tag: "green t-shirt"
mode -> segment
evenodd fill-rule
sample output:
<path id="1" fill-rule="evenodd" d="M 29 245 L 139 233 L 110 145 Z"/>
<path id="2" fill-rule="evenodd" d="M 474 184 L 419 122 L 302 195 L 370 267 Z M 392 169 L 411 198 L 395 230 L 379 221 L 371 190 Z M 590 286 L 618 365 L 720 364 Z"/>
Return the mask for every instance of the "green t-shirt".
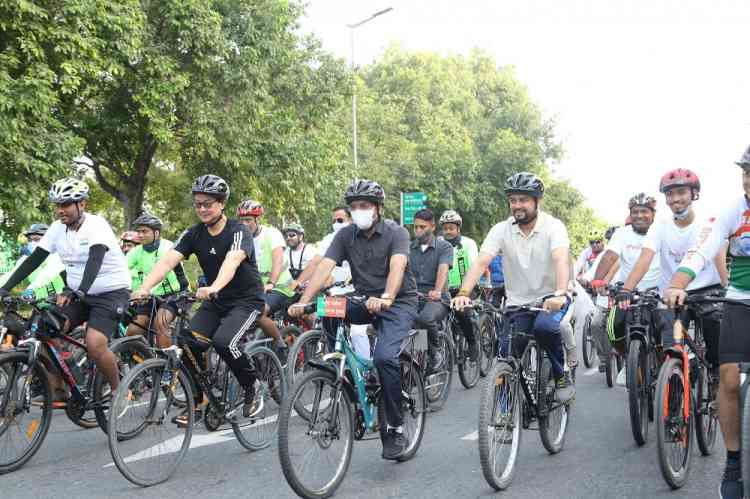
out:
<path id="1" fill-rule="evenodd" d="M 142 245 L 137 246 L 130 251 L 127 255 L 128 268 L 130 272 L 132 280 L 132 289 L 136 290 L 140 289 L 146 276 L 150 273 L 158 260 L 172 248 L 173 244 L 170 240 L 161 239 L 157 250 L 150 252 L 146 251 Z M 157 296 L 164 296 L 176 293 L 180 291 L 180 284 L 174 271 L 170 271 L 162 282 L 153 288 L 152 293 Z"/>

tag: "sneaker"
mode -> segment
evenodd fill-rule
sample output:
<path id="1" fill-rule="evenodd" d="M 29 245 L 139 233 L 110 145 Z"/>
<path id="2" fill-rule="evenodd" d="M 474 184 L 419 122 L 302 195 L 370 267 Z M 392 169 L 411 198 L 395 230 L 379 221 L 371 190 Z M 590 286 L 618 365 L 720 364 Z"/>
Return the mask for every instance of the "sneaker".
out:
<path id="1" fill-rule="evenodd" d="M 186 408 L 181 414 L 177 416 L 172 419 L 172 423 L 176 424 L 179 427 L 185 427 L 188 423 L 188 411 Z M 197 407 L 194 411 L 194 424 L 200 422 L 202 418 L 202 410 Z"/>
<path id="2" fill-rule="evenodd" d="M 624 366 L 619 372 L 616 378 L 616 384 L 619 386 L 626 386 L 626 370 Z"/>
<path id="3" fill-rule="evenodd" d="M 408 442 L 404 434 L 396 431 L 396 429 L 388 429 L 385 437 L 383 440 L 383 447 L 382 458 L 389 460 L 398 460 L 404 453 L 408 446 Z"/>
<path id="4" fill-rule="evenodd" d="M 468 343 L 468 352 L 469 359 L 473 361 L 477 361 L 479 356 L 479 350 L 478 345 L 476 341 Z"/>
<path id="5" fill-rule="evenodd" d="M 561 403 L 566 403 L 572 400 L 575 396 L 575 388 L 573 383 L 566 374 L 556 380 L 555 400 Z"/>
<path id="6" fill-rule="evenodd" d="M 719 497 L 722 499 L 741 499 L 743 496 L 743 483 L 741 479 L 741 471 L 739 467 L 726 468 L 722 477 L 722 481 L 719 487 Z"/>
<path id="7" fill-rule="evenodd" d="M 256 397 L 256 393 L 254 389 L 246 389 L 244 394 L 243 417 L 248 418 L 255 416 L 262 411 L 263 407 L 263 397 Z"/>
<path id="8" fill-rule="evenodd" d="M 598 369 L 599 373 L 605 373 L 606 371 L 606 363 L 602 362 L 599 363 Z"/>

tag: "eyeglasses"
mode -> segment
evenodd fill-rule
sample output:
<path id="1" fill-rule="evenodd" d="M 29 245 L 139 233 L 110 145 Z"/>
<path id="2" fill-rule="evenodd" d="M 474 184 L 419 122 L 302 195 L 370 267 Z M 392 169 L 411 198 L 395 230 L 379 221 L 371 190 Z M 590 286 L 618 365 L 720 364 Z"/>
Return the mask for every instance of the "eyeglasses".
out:
<path id="1" fill-rule="evenodd" d="M 345 223 L 346 221 L 346 219 L 342 218 L 336 218 L 335 220 L 334 218 L 334 223 Z"/>
<path id="2" fill-rule="evenodd" d="M 195 209 L 200 209 L 202 208 L 209 209 L 218 201 L 214 200 L 210 200 L 208 201 L 200 202 L 196 201 L 192 202 Z"/>

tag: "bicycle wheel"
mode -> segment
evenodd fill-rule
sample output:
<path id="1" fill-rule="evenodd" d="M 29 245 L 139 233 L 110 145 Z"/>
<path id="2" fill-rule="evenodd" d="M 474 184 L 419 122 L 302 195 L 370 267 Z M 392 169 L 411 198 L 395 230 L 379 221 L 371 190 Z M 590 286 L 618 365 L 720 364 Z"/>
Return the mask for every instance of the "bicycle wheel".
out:
<path id="1" fill-rule="evenodd" d="M 569 419 L 570 405 L 566 403 L 560 403 L 555 398 L 556 387 L 550 359 L 544 357 L 542 361 L 539 376 L 540 381 L 538 384 L 537 401 L 539 413 L 539 430 L 542 443 L 546 450 L 551 454 L 556 454 L 562 450 L 564 443 Z"/>
<path id="2" fill-rule="evenodd" d="M 521 391 L 517 377 L 509 364 L 503 362 L 495 365 L 485 382 L 480 402 L 478 437 L 480 460 L 485 479 L 495 490 L 502 490 L 508 487 L 512 480 L 515 470 L 515 465 L 521 442 Z"/>
<path id="3" fill-rule="evenodd" d="M 268 347 L 253 347 L 246 353 L 254 370 L 256 378 L 254 385 L 256 399 L 260 405 L 259 411 L 250 418 L 242 418 L 242 411 L 244 390 L 240 389 L 234 391 L 239 396 L 234 400 L 227 399 L 229 407 L 237 407 L 235 418 L 230 419 L 235 436 L 242 446 L 249 450 L 255 451 L 268 447 L 277 435 L 279 414 L 283 400 L 286 396 L 286 385 L 282 366 L 277 356 Z M 232 380 L 237 383 L 233 375 Z"/>
<path id="4" fill-rule="evenodd" d="M 401 374 L 402 392 L 401 409 L 403 416 L 403 429 L 408 445 L 403 454 L 398 458 L 399 462 L 407 461 L 414 457 L 419 448 L 424 432 L 427 403 L 421 370 L 417 364 L 408 357 L 402 357 L 400 362 L 401 366 Z M 387 421 L 383 399 L 383 391 L 378 404 L 378 420 L 380 424 L 380 431 L 381 441 L 385 438 L 387 430 Z"/>
<path id="5" fill-rule="evenodd" d="M 142 363 L 153 355 L 146 344 L 142 341 L 126 341 L 124 342 L 113 343 L 110 347 L 118 362 L 119 375 L 121 380 L 136 366 Z M 109 384 L 99 370 L 97 370 L 93 385 L 94 389 L 93 395 L 94 409 L 95 416 L 100 428 L 106 434 L 108 430 L 108 419 L 109 407 L 112 396 L 112 391 Z"/>
<path id="6" fill-rule="evenodd" d="M 588 314 L 585 319 L 583 329 L 582 348 L 583 360 L 585 368 L 590 368 L 598 365 L 598 355 L 591 328 L 593 318 L 592 314 Z"/>
<path id="7" fill-rule="evenodd" d="M 681 360 L 676 358 L 669 358 L 662 364 L 657 382 L 656 400 L 659 413 L 656 419 L 657 427 L 657 445 L 660 467 L 664 478 L 673 489 L 677 489 L 683 486 L 687 480 L 692 456 L 691 448 L 694 421 L 693 414 L 688 414 L 688 421 L 684 416 L 684 387 L 683 366 Z"/>
<path id="8" fill-rule="evenodd" d="M 350 464 L 354 439 L 353 426 L 353 403 L 350 393 L 345 389 L 337 389 L 337 378 L 332 372 L 316 369 L 304 374 L 294 386 L 289 397 L 283 401 L 279 423 L 279 457 L 284 475 L 288 483 L 299 496 L 306 498 L 323 498 L 331 496 L 340 485 L 346 474 Z M 306 392 L 313 392 L 314 396 L 309 407 L 310 415 L 309 421 L 296 416 L 295 407 L 300 396 Z"/>
<path id="9" fill-rule="evenodd" d="M 438 350 L 441 354 L 443 359 L 442 365 L 433 372 L 425 377 L 425 389 L 427 400 L 432 411 L 437 411 L 441 409 L 447 400 L 451 387 L 453 375 L 454 360 L 453 359 L 453 352 L 449 336 L 444 331 L 439 331 L 437 340 L 438 344 Z"/>
<path id="10" fill-rule="evenodd" d="M 175 373 L 168 370 L 168 359 L 155 358 L 148 360 L 133 368 L 123 379 L 114 396 L 108 430 L 109 448 L 115 464 L 126 479 L 138 485 L 146 487 L 166 481 L 175 471 L 190 447 L 194 421 L 194 404 L 193 393 L 187 374 L 181 369 Z M 178 388 L 185 394 L 187 406 L 184 410 L 174 403 L 174 394 Z M 186 425 L 178 425 L 174 419 L 185 410 L 188 419 Z"/>
<path id="11" fill-rule="evenodd" d="M 482 313 L 479 317 L 477 322 L 478 326 L 478 334 L 479 348 L 481 352 L 479 362 L 480 376 L 485 377 L 490 371 L 495 358 L 494 351 L 494 340 L 495 334 L 493 322 L 493 318 L 487 313 Z"/>
<path id="12" fill-rule="evenodd" d="M 696 438 L 699 449 L 702 455 L 707 456 L 712 454 L 716 441 L 718 426 L 718 416 L 716 396 L 718 381 L 712 380 L 710 375 L 701 364 L 696 371 L 696 392 L 695 396 L 696 402 L 693 406 L 695 420 Z"/>
<path id="13" fill-rule="evenodd" d="M 458 370 L 459 378 L 463 386 L 467 389 L 473 388 L 478 382 L 480 374 L 481 348 L 480 351 L 480 361 L 474 361 L 470 359 L 468 352 L 468 342 L 463 335 L 458 335 L 456 347 L 457 356 Z"/>
<path id="14" fill-rule="evenodd" d="M 302 329 L 295 325 L 289 325 L 279 330 L 280 332 L 281 338 L 286 342 L 287 346 L 291 347 L 303 333 Z"/>
<path id="15" fill-rule="evenodd" d="M 46 371 L 40 363 L 36 363 L 31 372 L 28 362 L 28 352 L 15 352 L 0 355 L 0 474 L 10 472 L 19 469 L 34 456 L 42 444 L 48 432 L 52 417 L 52 395 Z M 26 377 L 31 376 L 30 384 Z"/>
<path id="16" fill-rule="evenodd" d="M 314 358 L 319 358 L 323 355 L 328 352 L 328 346 L 322 331 L 315 328 L 300 335 L 291 347 L 289 353 L 289 360 L 287 364 L 287 379 L 290 387 L 308 368 L 307 361 Z"/>
<path id="17" fill-rule="evenodd" d="M 632 433 L 636 443 L 640 446 L 644 445 L 647 440 L 649 425 L 649 415 L 650 393 L 648 373 L 646 346 L 638 338 L 630 340 L 627 362 L 626 374 L 629 403 L 629 410 Z"/>

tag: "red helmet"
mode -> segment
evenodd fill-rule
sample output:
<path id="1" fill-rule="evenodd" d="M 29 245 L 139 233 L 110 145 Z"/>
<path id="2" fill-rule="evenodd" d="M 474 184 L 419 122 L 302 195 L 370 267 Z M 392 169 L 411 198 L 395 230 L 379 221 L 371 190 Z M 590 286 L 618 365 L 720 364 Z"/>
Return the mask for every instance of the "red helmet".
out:
<path id="1" fill-rule="evenodd" d="M 694 197 L 697 199 L 696 193 L 700 192 L 700 182 L 698 176 L 692 171 L 688 169 L 678 168 L 679 169 L 670 170 L 661 177 L 659 191 L 665 193 L 670 189 L 677 187 L 689 187 L 694 190 Z"/>
<path id="2" fill-rule="evenodd" d="M 259 217 L 263 216 L 264 212 L 264 208 L 259 202 L 252 200 L 244 200 L 237 208 L 237 217 Z"/>

